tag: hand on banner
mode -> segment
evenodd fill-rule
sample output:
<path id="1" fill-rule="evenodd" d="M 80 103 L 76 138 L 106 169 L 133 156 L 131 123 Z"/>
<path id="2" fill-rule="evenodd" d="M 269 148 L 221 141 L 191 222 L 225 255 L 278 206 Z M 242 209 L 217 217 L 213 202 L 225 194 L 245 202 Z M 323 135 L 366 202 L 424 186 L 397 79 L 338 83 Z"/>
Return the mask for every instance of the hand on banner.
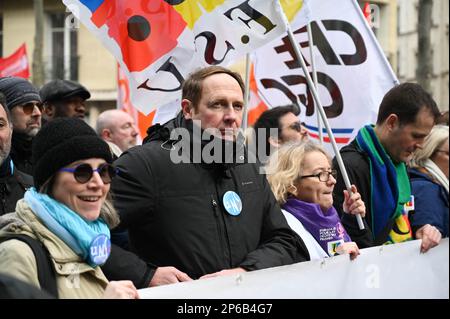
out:
<path id="1" fill-rule="evenodd" d="M 344 254 L 348 254 L 350 255 L 350 259 L 352 260 L 356 259 L 357 256 L 360 255 L 359 249 L 356 243 L 354 242 L 346 242 L 344 243 L 339 245 L 336 249 L 336 251 L 339 255 Z"/>
<path id="2" fill-rule="evenodd" d="M 360 213 L 361 217 L 365 217 L 366 211 L 365 205 L 361 198 L 361 195 L 359 194 L 355 185 L 351 185 L 352 196 L 349 196 L 348 190 L 344 190 L 344 197 L 343 208 L 344 212 L 349 214 L 356 215 Z"/>
<path id="3" fill-rule="evenodd" d="M 242 268 L 238 267 L 239 268 L 227 269 L 217 272 L 205 275 L 199 278 L 200 279 L 204 279 L 216 277 L 220 276 L 231 275 L 246 272 L 246 270 Z"/>
<path id="4" fill-rule="evenodd" d="M 423 253 L 427 252 L 430 248 L 432 248 L 436 246 L 440 243 L 442 236 L 439 230 L 435 227 L 429 224 L 427 224 L 419 228 L 416 232 L 416 239 L 422 239 L 421 250 L 422 254 Z"/>
<path id="5" fill-rule="evenodd" d="M 140 297 L 137 290 L 131 281 L 111 281 L 106 287 L 104 293 L 103 298 L 108 299 L 140 299 Z"/>
<path id="6" fill-rule="evenodd" d="M 159 286 L 164 285 L 176 283 L 186 281 L 192 281 L 192 280 L 186 273 L 182 272 L 176 268 L 172 267 L 168 266 L 170 267 L 158 267 L 151 281 L 150 282 L 149 287 Z"/>

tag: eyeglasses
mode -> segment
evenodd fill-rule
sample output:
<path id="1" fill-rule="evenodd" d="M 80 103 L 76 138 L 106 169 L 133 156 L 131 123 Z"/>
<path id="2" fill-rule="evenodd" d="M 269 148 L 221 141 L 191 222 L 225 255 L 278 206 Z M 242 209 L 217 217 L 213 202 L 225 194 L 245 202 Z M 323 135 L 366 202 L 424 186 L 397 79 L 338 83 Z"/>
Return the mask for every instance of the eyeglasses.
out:
<path id="1" fill-rule="evenodd" d="M 42 112 L 43 110 L 43 105 L 42 103 L 38 103 L 28 102 L 30 103 L 23 104 L 22 107 L 23 112 L 27 115 L 29 115 L 33 113 L 35 106 L 38 107 L 39 111 Z"/>
<path id="2" fill-rule="evenodd" d="M 321 182 L 328 182 L 330 175 L 334 177 L 336 180 L 337 176 L 337 172 L 336 170 L 333 170 L 329 171 L 323 171 L 319 173 L 315 174 L 309 175 L 300 176 L 301 179 L 305 178 L 314 177 L 318 178 Z"/>
<path id="3" fill-rule="evenodd" d="M 93 169 L 91 165 L 85 163 L 79 165 L 74 168 L 63 168 L 58 171 L 65 172 L 69 172 L 73 173 L 76 181 L 82 184 L 86 183 L 91 180 L 94 172 L 98 172 L 104 184 L 108 184 L 111 183 L 113 177 L 115 177 L 117 173 L 117 169 L 111 165 L 107 163 L 100 165 L 97 169 Z"/>
<path id="4" fill-rule="evenodd" d="M 295 122 L 288 126 L 287 127 L 298 132 L 303 136 L 308 134 L 307 130 L 305 129 L 304 128 L 300 122 Z"/>

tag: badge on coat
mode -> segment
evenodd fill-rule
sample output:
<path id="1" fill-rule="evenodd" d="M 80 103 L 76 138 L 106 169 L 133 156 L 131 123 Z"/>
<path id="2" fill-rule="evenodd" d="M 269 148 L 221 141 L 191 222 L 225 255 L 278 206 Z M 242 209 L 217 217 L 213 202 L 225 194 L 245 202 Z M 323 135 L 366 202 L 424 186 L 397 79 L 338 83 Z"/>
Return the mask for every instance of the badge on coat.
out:
<path id="1" fill-rule="evenodd" d="M 226 210 L 230 215 L 235 216 L 239 215 L 241 213 L 242 209 L 242 202 L 238 194 L 232 191 L 228 191 L 224 194 L 223 199 L 223 204 Z"/>
<path id="2" fill-rule="evenodd" d="M 97 265 L 103 265 L 109 257 L 111 249 L 111 244 L 110 240 L 107 235 L 104 234 L 100 234 L 94 238 L 90 245 L 89 253 L 90 255 L 90 260 Z"/>
<path id="3" fill-rule="evenodd" d="M 410 211 L 414 211 L 415 207 L 414 199 L 414 195 L 412 195 L 411 194 L 410 199 L 407 203 L 404 204 L 404 208 L 405 212 L 409 213 Z"/>

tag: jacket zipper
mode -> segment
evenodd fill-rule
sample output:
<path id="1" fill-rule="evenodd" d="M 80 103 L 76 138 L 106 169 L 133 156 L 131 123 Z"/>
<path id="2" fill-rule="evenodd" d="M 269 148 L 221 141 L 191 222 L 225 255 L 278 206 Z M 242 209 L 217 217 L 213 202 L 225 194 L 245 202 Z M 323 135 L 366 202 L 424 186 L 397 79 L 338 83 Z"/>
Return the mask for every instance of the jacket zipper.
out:
<path id="1" fill-rule="evenodd" d="M 212 196 L 214 210 L 215 210 L 218 224 L 217 222 L 218 227 L 220 227 L 220 231 L 219 232 L 221 237 L 220 239 L 222 248 L 225 253 L 226 249 L 228 252 L 228 262 L 226 262 L 231 269 L 232 265 L 232 258 L 231 249 L 227 235 L 227 232 L 225 224 L 225 219 L 223 213 L 222 214 L 218 204 L 217 201 L 216 202 Z"/>
<path id="2" fill-rule="evenodd" d="M 216 219 L 216 225 L 219 235 L 219 241 L 222 252 L 222 256 L 224 257 L 224 254 L 223 254 L 226 248 L 225 246 L 224 239 L 225 236 L 223 231 L 221 222 L 220 217 L 219 207 L 217 202 L 211 194 L 211 201 L 214 213 L 214 215 Z"/>

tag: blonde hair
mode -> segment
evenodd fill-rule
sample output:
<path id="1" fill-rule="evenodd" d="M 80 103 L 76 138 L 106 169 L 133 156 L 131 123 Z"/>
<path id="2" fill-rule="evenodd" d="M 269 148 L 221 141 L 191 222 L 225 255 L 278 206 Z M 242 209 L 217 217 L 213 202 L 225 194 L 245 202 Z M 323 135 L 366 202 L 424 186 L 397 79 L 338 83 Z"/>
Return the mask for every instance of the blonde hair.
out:
<path id="1" fill-rule="evenodd" d="M 426 160 L 430 158 L 445 142 L 449 137 L 449 127 L 444 125 L 435 125 L 428 136 L 425 139 L 422 148 L 416 150 L 411 161 L 410 166 L 414 168 L 423 167 Z"/>
<path id="2" fill-rule="evenodd" d="M 330 162 L 331 160 L 329 156 L 323 147 L 311 141 L 306 142 L 302 142 L 286 143 L 274 152 L 270 157 L 265 170 L 270 173 L 267 178 L 275 197 L 279 204 L 283 204 L 286 202 L 288 194 L 295 194 L 297 190 L 294 185 L 303 172 L 304 160 L 306 155 L 312 152 L 319 152 L 325 155 Z"/>

